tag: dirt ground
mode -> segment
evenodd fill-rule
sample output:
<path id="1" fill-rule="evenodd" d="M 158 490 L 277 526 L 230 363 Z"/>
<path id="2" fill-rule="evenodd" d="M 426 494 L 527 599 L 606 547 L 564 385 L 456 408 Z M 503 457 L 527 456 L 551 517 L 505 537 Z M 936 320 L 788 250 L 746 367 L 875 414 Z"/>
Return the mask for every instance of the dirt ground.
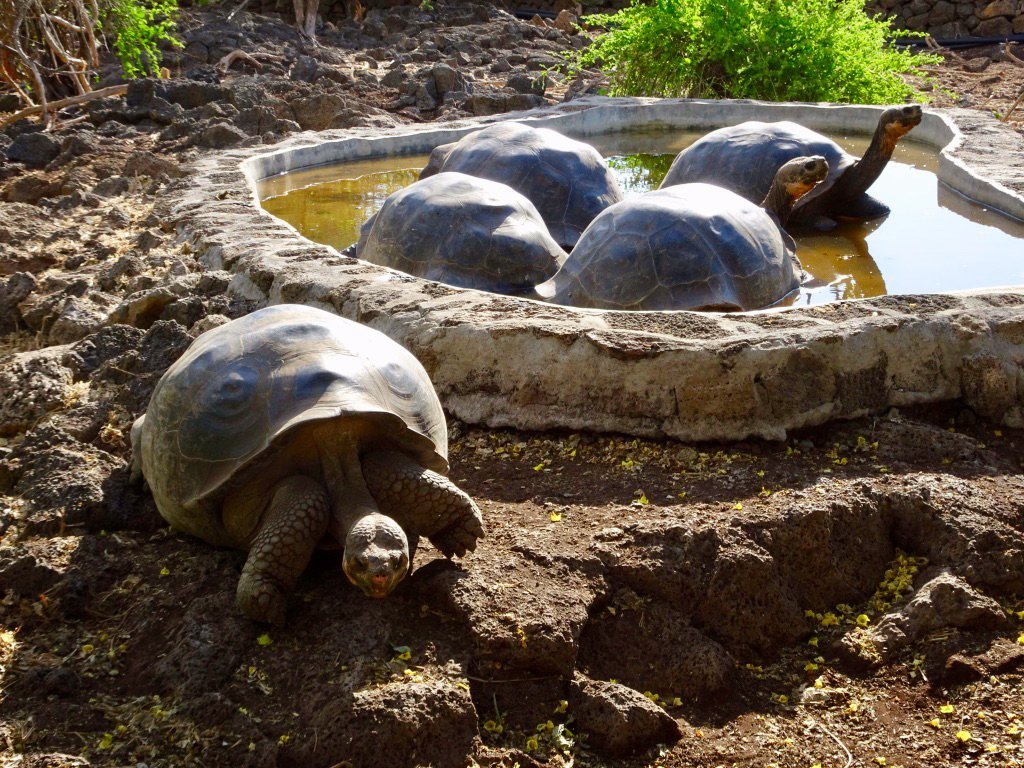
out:
<path id="1" fill-rule="evenodd" d="M 503 16 L 488 4 L 437 2 L 434 10 L 400 9 L 354 21 L 331 20 L 313 48 L 276 17 L 243 13 L 230 23 L 218 7 L 185 15 L 185 47 L 169 56 L 170 80 L 136 82 L 126 94 L 65 113 L 50 132 L 23 121 L 0 130 L 0 372 L 0 764 L 14 766 L 615 766 L 807 768 L 1024 765 L 1024 432 L 986 422 L 958 402 L 833 424 L 795 434 L 786 441 L 699 445 L 580 434 L 529 434 L 450 423 L 452 477 L 480 504 L 487 538 L 466 559 L 450 563 L 424 542 L 410 577 L 387 601 L 364 599 L 343 577 L 336 553 L 319 553 L 299 583 L 285 629 L 255 625 L 236 613 L 233 595 L 244 556 L 174 533 L 159 519 L 150 495 L 128 482 L 128 431 L 160 375 L 202 329 L 255 308 L 225 294 L 230 275 L 203 271 L 186 244 L 165 228 L 162 202 L 187 180 L 188 161 L 222 147 L 274 142 L 294 130 L 419 122 L 523 108 L 575 92 L 571 81 L 540 77 L 558 51 L 585 44 L 583 36 Z M 1019 48 L 958 51 L 927 78 L 936 104 L 967 106 L 1006 116 L 1024 87 Z M 235 48 L 254 56 L 223 73 L 216 64 Z M 1009 121 L 1024 132 L 1024 106 Z"/>

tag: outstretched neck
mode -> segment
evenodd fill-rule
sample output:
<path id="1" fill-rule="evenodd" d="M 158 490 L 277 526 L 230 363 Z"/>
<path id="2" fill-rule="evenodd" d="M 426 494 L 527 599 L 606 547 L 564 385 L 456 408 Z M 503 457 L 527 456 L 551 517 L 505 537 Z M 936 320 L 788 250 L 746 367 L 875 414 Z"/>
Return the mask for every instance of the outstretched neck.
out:
<path id="1" fill-rule="evenodd" d="M 833 195 L 841 199 L 849 199 L 863 194 L 875 182 L 890 159 L 900 138 L 908 131 L 895 123 L 880 123 L 876 129 L 869 147 L 860 160 L 844 172 L 837 181 L 833 189 Z"/>

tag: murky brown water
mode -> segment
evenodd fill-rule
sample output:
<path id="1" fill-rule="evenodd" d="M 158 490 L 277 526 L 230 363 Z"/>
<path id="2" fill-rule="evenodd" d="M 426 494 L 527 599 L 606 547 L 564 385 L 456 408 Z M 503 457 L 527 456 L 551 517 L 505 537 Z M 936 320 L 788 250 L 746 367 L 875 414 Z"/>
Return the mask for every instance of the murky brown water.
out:
<path id="1" fill-rule="evenodd" d="M 785 303 L 801 305 L 887 294 L 932 293 L 1024 283 L 1024 223 L 990 212 L 937 183 L 938 153 L 927 147 L 904 141 L 870 192 L 893 209 L 888 219 L 865 226 L 848 226 L 830 234 L 797 237 L 799 258 L 812 279 Z M 327 166 L 268 179 L 260 183 L 258 193 L 264 209 L 289 223 L 307 238 L 342 249 L 356 241 L 361 223 L 374 213 L 391 193 L 415 181 L 428 155 L 385 158 Z M 588 138 L 608 159 L 628 196 L 656 188 L 675 154 L 702 134 L 649 131 L 620 133 Z M 865 137 L 834 137 L 847 151 L 860 156 L 870 140 Z"/>

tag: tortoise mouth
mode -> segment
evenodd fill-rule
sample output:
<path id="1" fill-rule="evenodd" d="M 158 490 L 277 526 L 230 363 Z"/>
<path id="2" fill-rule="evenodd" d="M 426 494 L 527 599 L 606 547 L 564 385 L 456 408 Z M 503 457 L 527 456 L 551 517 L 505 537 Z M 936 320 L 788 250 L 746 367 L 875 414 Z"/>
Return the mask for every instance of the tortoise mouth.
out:
<path id="1" fill-rule="evenodd" d="M 407 570 L 398 570 L 385 574 L 356 573 L 349 565 L 347 561 L 343 561 L 343 571 L 350 582 L 362 591 L 365 596 L 376 599 L 382 599 L 388 597 L 403 580 L 407 574 Z"/>
<path id="2" fill-rule="evenodd" d="M 903 108 L 895 120 L 889 124 L 890 128 L 900 131 L 899 135 L 901 136 L 908 132 L 921 123 L 923 116 L 923 110 L 917 105 Z"/>

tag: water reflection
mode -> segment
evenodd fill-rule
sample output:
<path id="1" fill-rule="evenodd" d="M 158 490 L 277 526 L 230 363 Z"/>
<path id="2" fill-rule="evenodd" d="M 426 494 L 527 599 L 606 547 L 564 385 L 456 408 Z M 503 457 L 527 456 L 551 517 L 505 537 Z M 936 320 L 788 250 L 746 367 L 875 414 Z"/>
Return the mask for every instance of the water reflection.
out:
<path id="1" fill-rule="evenodd" d="M 670 154 L 637 153 L 628 155 L 614 155 L 607 157 L 607 161 L 626 196 L 636 195 L 657 188 L 666 174 L 675 156 Z"/>
<path id="2" fill-rule="evenodd" d="M 844 299 L 863 298 L 887 294 L 886 285 L 881 271 L 869 251 L 867 240 L 869 228 L 863 225 L 844 227 L 835 233 L 802 235 L 797 238 L 798 246 L 797 253 L 805 270 L 811 277 L 802 287 L 801 293 L 789 302 L 794 305 L 813 304 Z"/>

